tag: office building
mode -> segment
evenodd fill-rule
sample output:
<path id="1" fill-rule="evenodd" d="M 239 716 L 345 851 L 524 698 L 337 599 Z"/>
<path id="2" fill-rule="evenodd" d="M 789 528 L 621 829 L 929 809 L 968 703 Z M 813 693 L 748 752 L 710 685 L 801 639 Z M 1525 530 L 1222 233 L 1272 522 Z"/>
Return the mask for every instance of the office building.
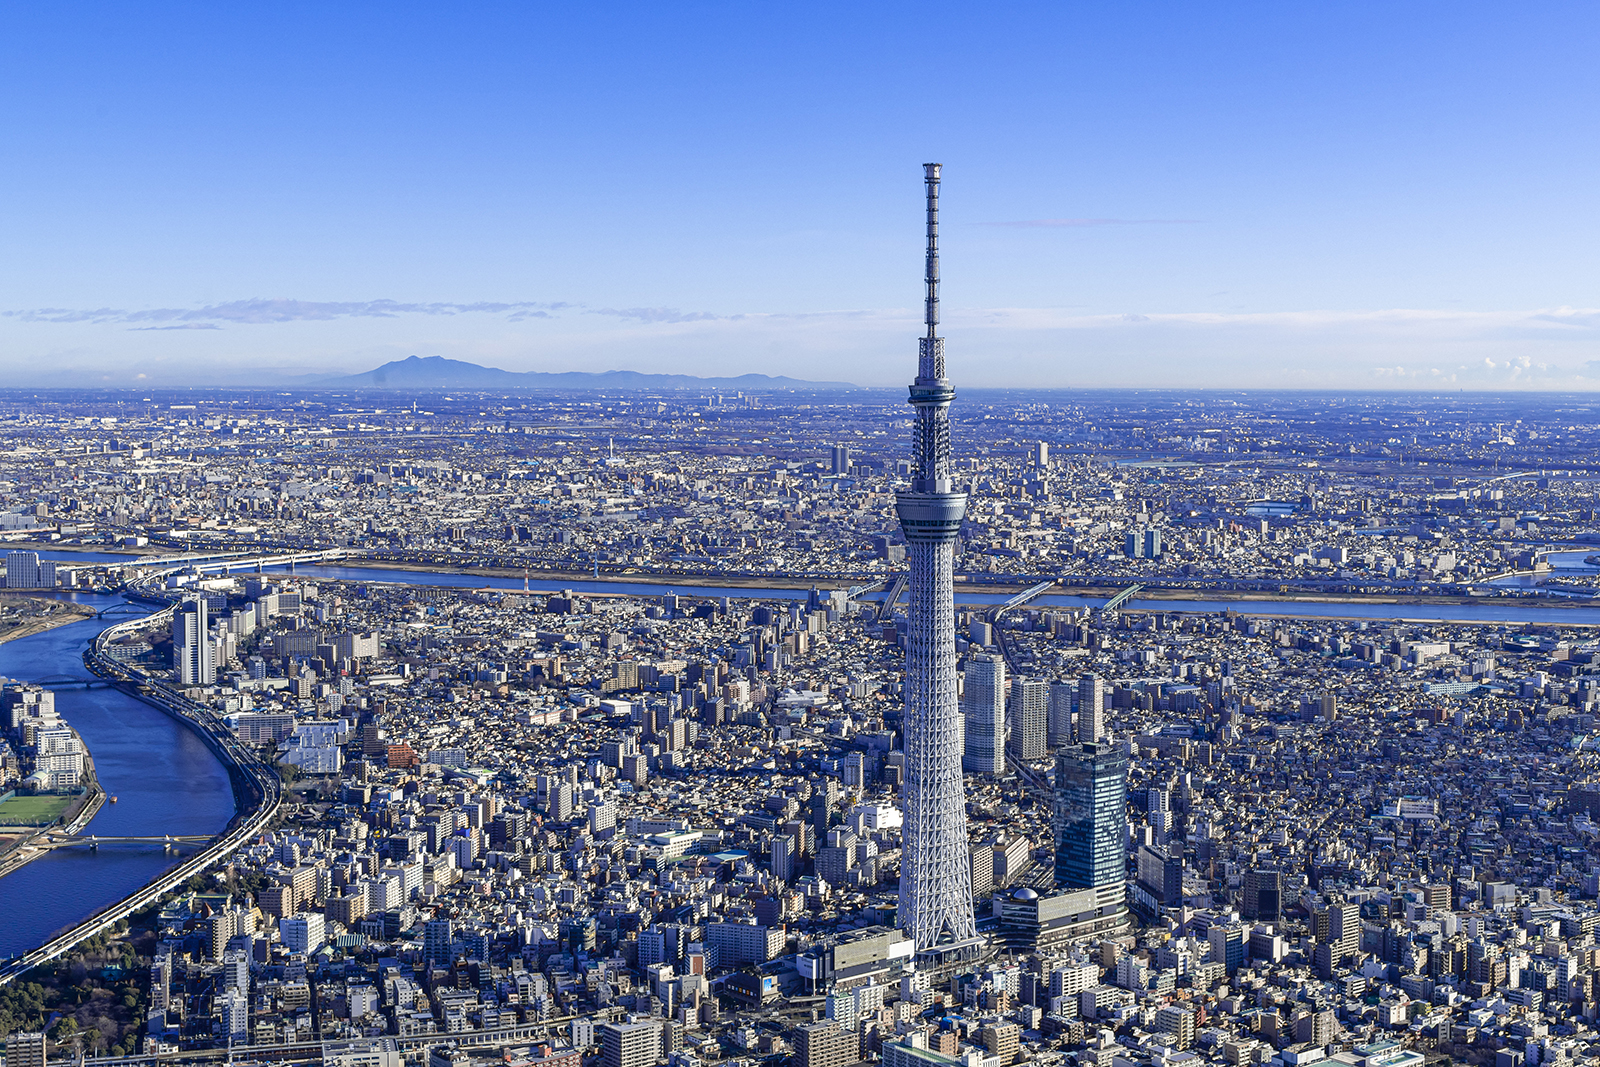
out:
<path id="1" fill-rule="evenodd" d="M 1212 962 L 1223 963 L 1226 974 L 1231 976 L 1242 966 L 1248 954 L 1249 932 L 1244 926 L 1236 923 L 1212 925 L 1206 934 L 1210 945 Z"/>
<path id="2" fill-rule="evenodd" d="M 42 1032 L 16 1031 L 5 1037 L 6 1067 L 46 1067 L 46 1035 Z"/>
<path id="3" fill-rule="evenodd" d="M 1057 755 L 1053 817 L 1056 881 L 1061 888 L 1095 890 L 1101 908 L 1122 910 L 1126 901 L 1127 784 L 1128 756 L 1125 749 L 1111 744 L 1089 742 L 1064 750 Z"/>
<path id="4" fill-rule="evenodd" d="M 249 988 L 250 962 L 249 953 L 243 949 L 226 950 L 223 957 L 223 979 L 227 988 L 247 992 Z"/>
<path id="5" fill-rule="evenodd" d="M 1153 921 L 1162 909 L 1180 907 L 1183 901 L 1183 861 L 1181 855 L 1170 855 L 1167 850 L 1158 846 L 1145 845 L 1138 848 L 1136 856 L 1136 876 L 1133 888 L 1133 907 L 1147 921 Z"/>
<path id="6" fill-rule="evenodd" d="M 769 926 L 746 922 L 713 922 L 705 926 L 706 944 L 715 950 L 721 965 L 732 966 L 749 963 L 765 963 L 780 954 L 786 941 L 786 929 L 781 926 Z"/>
<path id="7" fill-rule="evenodd" d="M 963 675 L 964 685 L 961 699 L 965 729 L 963 766 L 968 772 L 1001 776 L 1005 770 L 1006 702 L 1006 668 L 1004 660 L 999 656 L 979 654 L 970 657 Z"/>
<path id="8" fill-rule="evenodd" d="M 430 964 L 448 966 L 453 960 L 453 941 L 454 935 L 451 920 L 443 918 L 427 920 L 424 929 L 423 957 Z"/>
<path id="9" fill-rule="evenodd" d="M 832 817 L 839 800 L 838 785 L 835 780 L 830 778 L 821 780 L 811 798 L 809 807 L 810 823 L 814 838 L 818 841 L 825 841 L 828 831 L 832 824 Z"/>
<path id="10" fill-rule="evenodd" d="M 1188 1049 L 1194 1042 L 1196 1019 L 1194 1011 L 1179 1005 L 1168 1005 L 1158 1010 L 1155 1022 L 1155 1031 L 1169 1035 L 1171 1047 L 1179 1050 Z"/>
<path id="11" fill-rule="evenodd" d="M 850 471 L 851 461 L 850 450 L 847 446 L 837 445 L 832 447 L 831 472 L 837 475 L 847 475 Z"/>
<path id="12" fill-rule="evenodd" d="M 618 1023 L 610 1021 L 596 1028 L 601 1050 L 601 1067 L 652 1067 L 663 1060 L 662 1049 L 662 1024 L 657 1022 Z"/>
<path id="13" fill-rule="evenodd" d="M 307 912 L 279 921 L 280 941 L 289 952 L 308 955 L 320 948 L 325 941 L 325 916 L 319 912 Z"/>
<path id="14" fill-rule="evenodd" d="M 846 1030 L 835 1021 L 826 1020 L 799 1026 L 793 1037 L 794 1067 L 844 1067 L 859 1060 L 859 1040 L 854 1032 Z"/>
<path id="15" fill-rule="evenodd" d="M 771 850 L 771 872 L 778 881 L 785 883 L 791 882 L 794 877 L 796 842 L 794 838 L 786 835 L 780 835 L 773 839 Z"/>
<path id="16" fill-rule="evenodd" d="M 1047 713 L 1050 687 L 1046 681 L 1018 677 L 1012 679 L 1008 704 L 1008 751 L 1016 761 L 1026 763 L 1044 759 L 1047 751 Z"/>
<path id="17" fill-rule="evenodd" d="M 1281 873 L 1275 870 L 1252 869 L 1245 871 L 1243 889 L 1242 914 L 1245 919 L 1253 921 L 1278 922 L 1282 916 L 1282 900 Z"/>
<path id="18" fill-rule="evenodd" d="M 1360 950 L 1362 934 L 1359 905 L 1345 903 L 1335 903 L 1317 912 L 1313 918 L 1316 943 L 1312 958 L 1313 966 L 1321 978 L 1331 978 L 1346 969 L 1347 961 Z"/>
<path id="19" fill-rule="evenodd" d="M 994 849 L 987 843 L 982 843 L 971 847 L 971 879 L 975 899 L 986 896 L 994 889 Z"/>

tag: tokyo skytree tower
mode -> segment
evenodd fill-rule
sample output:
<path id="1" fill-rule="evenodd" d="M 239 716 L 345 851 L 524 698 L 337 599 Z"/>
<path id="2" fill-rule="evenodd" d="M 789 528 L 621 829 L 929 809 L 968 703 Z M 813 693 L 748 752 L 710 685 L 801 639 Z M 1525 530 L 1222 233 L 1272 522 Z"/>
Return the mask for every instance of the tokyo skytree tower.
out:
<path id="1" fill-rule="evenodd" d="M 905 756 L 903 847 L 898 918 L 921 954 L 976 938 L 962 766 L 962 730 L 957 701 L 952 557 L 967 503 L 966 493 L 956 492 L 952 481 L 949 406 L 955 394 L 945 374 L 944 341 L 937 333 L 939 300 L 938 215 L 940 164 L 925 164 L 927 231 L 925 320 L 927 335 L 920 339 L 918 374 L 909 391 L 915 411 L 914 468 L 910 489 L 897 495 L 897 510 L 908 549 L 910 583 L 903 728 Z"/>

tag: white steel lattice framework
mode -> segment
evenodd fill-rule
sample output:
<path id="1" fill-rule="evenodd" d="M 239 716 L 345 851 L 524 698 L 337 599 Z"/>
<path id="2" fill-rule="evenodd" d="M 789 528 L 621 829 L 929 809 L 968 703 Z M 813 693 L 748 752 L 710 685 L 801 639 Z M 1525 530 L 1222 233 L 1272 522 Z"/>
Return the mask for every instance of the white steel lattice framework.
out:
<path id="1" fill-rule="evenodd" d="M 976 938 L 962 768 L 962 728 L 957 701 L 952 555 L 967 503 L 966 494 L 955 491 L 951 473 L 949 405 L 956 395 L 945 375 L 944 342 L 937 334 L 939 296 L 938 223 L 940 164 L 926 164 L 927 230 L 925 336 L 920 339 L 918 375 L 909 392 L 915 410 L 914 471 L 910 489 L 897 495 L 897 510 L 908 547 L 910 579 L 909 631 L 907 637 L 904 725 L 906 764 L 903 795 L 904 815 L 899 917 L 920 953 Z"/>

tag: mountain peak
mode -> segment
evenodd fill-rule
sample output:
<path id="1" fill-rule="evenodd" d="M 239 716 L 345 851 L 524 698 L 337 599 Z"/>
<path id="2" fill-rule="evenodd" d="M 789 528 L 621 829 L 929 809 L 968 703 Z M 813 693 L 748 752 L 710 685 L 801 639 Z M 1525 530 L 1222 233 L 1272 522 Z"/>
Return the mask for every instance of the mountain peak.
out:
<path id="1" fill-rule="evenodd" d="M 424 357 L 413 355 L 359 374 L 322 379 L 314 383 L 317 387 L 396 389 L 515 389 L 538 390 L 680 390 L 715 389 L 766 390 L 839 390 L 856 388 L 850 383 L 809 381 L 751 373 L 735 377 L 704 377 L 617 370 L 602 372 L 513 372 L 435 355 Z"/>

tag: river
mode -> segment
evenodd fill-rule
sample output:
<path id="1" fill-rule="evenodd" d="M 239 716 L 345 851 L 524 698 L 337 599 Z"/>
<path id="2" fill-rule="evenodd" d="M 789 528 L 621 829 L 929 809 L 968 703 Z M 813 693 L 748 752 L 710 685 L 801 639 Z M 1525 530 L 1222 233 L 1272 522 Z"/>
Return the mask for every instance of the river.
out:
<path id="1" fill-rule="evenodd" d="M 119 802 L 104 804 L 86 831 L 106 835 L 212 835 L 221 832 L 236 811 L 228 773 L 198 736 L 154 707 L 110 688 L 57 690 L 55 707 L 78 732 L 91 753 L 102 788 Z M 79 848 L 57 850 L 0 879 L 0 959 L 25 953 L 104 907 L 130 895 L 182 859 L 154 846 L 106 846 L 95 852 Z M 90 619 L 0 645 L 0 676 L 25 681 L 59 676 L 86 677 L 81 657 L 86 642 L 112 621 Z M 122 602 L 121 597 L 73 595 L 73 599 L 97 608 Z"/>
<path id="2" fill-rule="evenodd" d="M 1489 598 L 1461 604 L 1400 604 L 1366 601 L 1175 599 L 1136 597 L 1126 605 L 1128 609 L 1177 613 L 1206 613 L 1233 610 L 1254 615 L 1489 624 L 1544 623 L 1600 625 L 1600 603 L 1565 606 L 1519 598 Z M 809 595 L 802 589 L 718 586 L 705 579 L 635 582 L 529 579 L 527 588 L 541 593 L 569 589 L 580 593 L 642 595 L 677 593 L 687 596 L 803 600 Z M 520 590 L 525 586 L 522 578 L 467 573 L 461 574 L 391 568 L 332 565 L 303 565 L 293 568 L 299 577 L 465 588 Z M 1581 562 L 1597 548 L 1553 553 L 1551 558 L 1557 574 L 1594 573 L 1598 568 Z M 1030 602 L 1036 606 L 1068 608 L 1097 607 L 1105 602 L 1104 598 L 1046 594 Z M 981 592 L 956 585 L 957 604 L 994 606 L 1011 598 L 1009 593 Z M 122 562 L 135 557 L 110 553 L 60 553 L 58 560 L 88 562 Z M 268 569 L 283 574 L 288 567 Z"/>
<path id="3" fill-rule="evenodd" d="M 1128 609 L 1181 613 L 1206 613 L 1233 610 L 1255 615 L 1380 620 L 1406 620 L 1494 624 L 1526 622 L 1600 625 L 1600 605 L 1563 607 L 1517 599 L 1490 599 L 1460 604 L 1403 604 L 1368 602 L 1260 600 L 1179 600 L 1136 597 L 1127 604 Z M 529 580 L 528 589 L 543 592 L 571 589 L 575 592 L 650 595 L 677 593 L 685 596 L 805 600 L 808 591 L 795 589 L 725 587 L 686 581 L 675 583 Z M 469 588 L 520 590 L 524 584 L 521 578 L 325 565 L 297 566 L 299 577 Z M 1045 594 L 1030 602 L 1036 606 L 1071 608 L 1098 607 L 1106 598 Z M 1013 594 L 978 592 L 956 586 L 957 604 L 990 605 L 1004 603 Z"/>

